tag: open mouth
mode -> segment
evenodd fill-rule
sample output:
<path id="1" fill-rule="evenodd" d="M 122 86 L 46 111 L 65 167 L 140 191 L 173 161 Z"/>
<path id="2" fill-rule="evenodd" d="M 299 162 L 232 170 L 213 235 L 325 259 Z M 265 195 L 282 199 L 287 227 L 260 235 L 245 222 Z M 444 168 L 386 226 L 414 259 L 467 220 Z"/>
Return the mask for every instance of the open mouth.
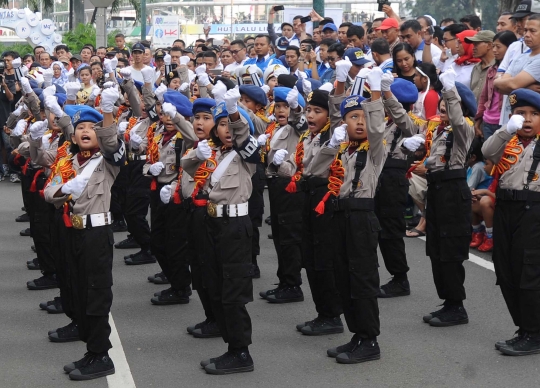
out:
<path id="1" fill-rule="evenodd" d="M 81 138 L 82 141 L 91 141 L 91 140 L 90 136 L 86 135 L 82 135 Z"/>
<path id="2" fill-rule="evenodd" d="M 310 130 L 315 129 L 316 129 L 316 124 L 314 122 L 310 121 L 308 121 L 308 127 Z"/>
<path id="3" fill-rule="evenodd" d="M 531 126 L 524 126 L 523 125 L 522 130 L 528 133 L 534 130 L 533 129 Z"/>

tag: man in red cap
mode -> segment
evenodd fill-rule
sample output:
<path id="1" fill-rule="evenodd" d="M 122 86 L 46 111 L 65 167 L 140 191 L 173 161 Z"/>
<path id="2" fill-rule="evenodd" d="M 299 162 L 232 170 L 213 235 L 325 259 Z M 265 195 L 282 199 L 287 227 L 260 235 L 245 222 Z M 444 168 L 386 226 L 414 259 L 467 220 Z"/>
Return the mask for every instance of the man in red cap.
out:
<path id="1" fill-rule="evenodd" d="M 382 23 L 380 27 L 375 29 L 382 33 L 383 38 L 387 40 L 389 44 L 390 48 L 390 53 L 392 53 L 394 47 L 400 42 L 399 37 L 399 26 L 398 21 L 392 18 L 386 18 Z"/>

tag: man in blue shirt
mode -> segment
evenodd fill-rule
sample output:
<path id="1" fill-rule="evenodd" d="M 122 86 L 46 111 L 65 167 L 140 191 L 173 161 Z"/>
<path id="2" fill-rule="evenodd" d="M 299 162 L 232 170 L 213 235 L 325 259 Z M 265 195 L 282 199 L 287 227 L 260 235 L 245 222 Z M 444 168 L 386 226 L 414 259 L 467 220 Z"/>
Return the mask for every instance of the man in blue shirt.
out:
<path id="1" fill-rule="evenodd" d="M 373 41 L 371 48 L 371 52 L 373 60 L 382 71 L 392 73 L 394 64 L 390 52 L 390 48 L 388 42 L 383 38 L 378 38 Z"/>
<path id="2" fill-rule="evenodd" d="M 256 36 L 254 46 L 255 51 L 257 55 L 257 58 L 251 58 L 245 61 L 244 65 L 255 64 L 263 73 L 270 64 L 278 64 L 282 65 L 282 62 L 275 58 L 275 55 L 270 55 L 270 37 L 267 35 L 261 34 Z"/>

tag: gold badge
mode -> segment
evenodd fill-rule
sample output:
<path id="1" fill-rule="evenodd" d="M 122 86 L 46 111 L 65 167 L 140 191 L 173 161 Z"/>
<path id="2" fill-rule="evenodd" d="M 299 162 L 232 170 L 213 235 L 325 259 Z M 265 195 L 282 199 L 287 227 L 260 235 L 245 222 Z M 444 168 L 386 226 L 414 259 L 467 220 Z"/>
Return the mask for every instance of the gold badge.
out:
<path id="1" fill-rule="evenodd" d="M 536 172 L 532 180 L 533 181 L 537 181 L 539 178 L 538 172 L 537 174 Z"/>
<path id="2" fill-rule="evenodd" d="M 348 100 L 347 101 L 344 107 L 345 109 L 360 105 L 358 103 L 358 97 L 353 97 Z"/>
<path id="3" fill-rule="evenodd" d="M 313 92 L 312 93 L 311 91 L 307 97 L 307 102 L 310 102 L 313 96 Z"/>
<path id="4" fill-rule="evenodd" d="M 82 229 L 84 228 L 83 219 L 82 217 L 78 215 L 72 214 L 71 217 L 71 221 L 74 229 Z"/>
<path id="5" fill-rule="evenodd" d="M 174 73 L 172 70 L 169 74 L 169 78 L 170 78 L 174 77 Z"/>
<path id="6" fill-rule="evenodd" d="M 358 190 L 359 189 L 363 187 L 363 182 L 360 180 L 359 179 L 357 186 Z"/>
<path id="7" fill-rule="evenodd" d="M 221 103 L 214 107 L 213 112 L 214 117 L 218 116 L 219 115 L 223 112 L 223 109 L 224 103 Z"/>
<path id="8" fill-rule="evenodd" d="M 364 58 L 364 54 L 362 50 L 358 50 L 360 51 L 356 51 L 355 54 L 356 59 L 359 59 Z"/>
<path id="9" fill-rule="evenodd" d="M 207 212 L 210 217 L 216 218 L 217 216 L 217 204 L 210 202 L 208 202 L 207 205 Z"/>
<path id="10" fill-rule="evenodd" d="M 509 101 L 512 106 L 516 104 L 517 102 L 517 96 L 515 94 L 511 94 L 510 96 L 509 94 Z"/>

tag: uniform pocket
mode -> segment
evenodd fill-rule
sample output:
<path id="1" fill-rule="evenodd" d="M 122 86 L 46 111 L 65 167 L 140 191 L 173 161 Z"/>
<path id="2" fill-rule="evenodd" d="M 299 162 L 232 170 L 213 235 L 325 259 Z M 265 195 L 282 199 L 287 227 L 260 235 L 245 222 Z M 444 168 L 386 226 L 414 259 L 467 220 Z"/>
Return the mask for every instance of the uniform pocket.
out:
<path id="1" fill-rule="evenodd" d="M 365 266 L 356 262 L 350 262 L 349 265 L 350 287 L 351 297 L 353 299 L 360 299 L 376 297 L 378 295 L 380 282 L 378 270 L 365 271 L 361 267 Z"/>
<path id="2" fill-rule="evenodd" d="M 112 275 L 111 273 L 105 274 L 90 276 L 88 278 L 87 303 L 86 306 L 86 314 L 93 316 L 105 316 L 110 312 L 113 296 L 111 286 L 112 288 Z"/>
<path id="3" fill-rule="evenodd" d="M 290 245 L 300 243 L 302 240 L 302 214 L 301 210 L 296 212 L 290 212 L 278 214 L 278 219 L 280 238 L 280 245 Z"/>
<path id="4" fill-rule="evenodd" d="M 228 167 L 226 171 L 221 178 L 219 183 L 220 183 L 221 188 L 225 189 L 238 187 L 240 178 L 239 175 L 239 165 L 233 161 Z"/>
<path id="5" fill-rule="evenodd" d="M 252 263 L 237 263 L 233 264 L 223 264 L 222 304 L 244 304 L 253 301 L 253 292 L 252 277 L 254 272 Z"/>
<path id="6" fill-rule="evenodd" d="M 520 289 L 533 290 L 540 290 L 540 249 L 525 249 L 524 254 L 522 271 L 520 285 Z"/>

